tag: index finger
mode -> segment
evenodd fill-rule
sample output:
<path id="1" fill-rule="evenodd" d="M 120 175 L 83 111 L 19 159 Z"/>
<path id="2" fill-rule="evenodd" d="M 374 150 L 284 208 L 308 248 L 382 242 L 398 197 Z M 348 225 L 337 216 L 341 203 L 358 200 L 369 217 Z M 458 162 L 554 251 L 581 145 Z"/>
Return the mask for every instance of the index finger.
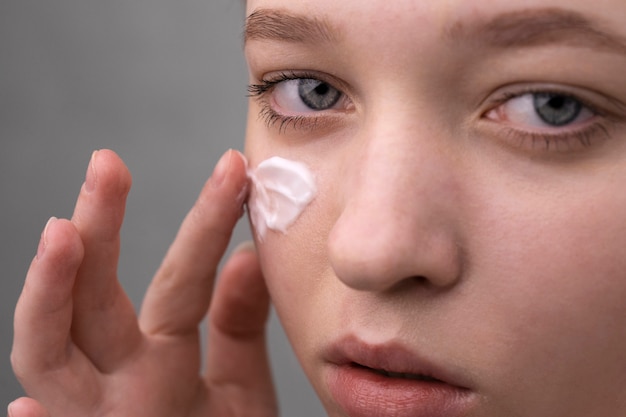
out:
<path id="1" fill-rule="evenodd" d="M 150 335 L 155 333 L 172 335 L 185 334 L 196 331 L 208 308 L 212 292 L 213 280 L 220 260 L 228 244 L 234 227 L 242 213 L 242 206 L 247 193 L 246 164 L 242 155 L 230 149 L 222 157 L 218 163 L 211 178 L 207 181 L 194 206 L 184 220 L 176 237 L 146 294 L 140 320 L 141 328 Z"/>

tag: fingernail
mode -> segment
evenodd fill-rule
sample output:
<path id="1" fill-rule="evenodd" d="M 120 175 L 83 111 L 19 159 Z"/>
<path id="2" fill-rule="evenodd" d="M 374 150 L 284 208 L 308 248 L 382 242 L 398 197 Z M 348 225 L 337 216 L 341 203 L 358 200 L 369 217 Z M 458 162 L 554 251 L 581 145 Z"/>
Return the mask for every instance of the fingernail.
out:
<path id="1" fill-rule="evenodd" d="M 236 198 L 236 203 L 240 209 L 240 213 L 239 217 L 241 218 L 245 213 L 245 208 L 244 206 L 249 194 L 250 184 L 249 176 L 248 179 L 244 184 L 241 189 Z M 238 155 L 244 163 L 247 171 L 248 165 L 248 161 L 244 154 L 238 151 L 233 152 Z"/>
<path id="2" fill-rule="evenodd" d="M 250 187 L 248 182 L 245 182 L 240 191 L 236 197 L 236 204 L 241 208 L 239 209 L 243 210 L 244 203 L 245 203 L 248 197 L 249 193 L 249 189 Z"/>
<path id="3" fill-rule="evenodd" d="M 256 247 L 253 241 L 249 240 L 241 243 L 237 246 L 235 248 L 232 253 L 235 254 L 243 252 L 256 252 Z"/>
<path id="4" fill-rule="evenodd" d="M 42 233 L 38 247 L 37 254 L 37 258 L 40 259 L 43 255 L 47 246 L 47 233 L 49 228 L 51 224 L 55 222 L 58 219 L 55 217 L 51 217 L 46 224 Z"/>
<path id="5" fill-rule="evenodd" d="M 248 165 L 248 161 L 245 155 L 242 153 L 238 151 L 235 151 L 240 157 L 244 162 L 247 169 Z"/>
<path id="6" fill-rule="evenodd" d="M 95 189 L 97 177 L 95 167 L 95 159 L 98 151 L 96 150 L 92 153 L 86 175 L 85 184 L 85 191 L 91 192 Z"/>
<path id="7" fill-rule="evenodd" d="M 8 417 L 12 417 L 13 415 L 12 411 L 12 407 L 14 403 L 15 402 L 11 402 L 10 404 L 9 402 L 7 409 L 7 413 Z"/>
<path id="8" fill-rule="evenodd" d="M 212 175 L 211 180 L 212 185 L 216 188 L 220 186 L 223 183 L 227 173 L 230 166 L 231 161 L 233 152 L 232 150 L 228 150 L 220 159 L 216 166 Z"/>

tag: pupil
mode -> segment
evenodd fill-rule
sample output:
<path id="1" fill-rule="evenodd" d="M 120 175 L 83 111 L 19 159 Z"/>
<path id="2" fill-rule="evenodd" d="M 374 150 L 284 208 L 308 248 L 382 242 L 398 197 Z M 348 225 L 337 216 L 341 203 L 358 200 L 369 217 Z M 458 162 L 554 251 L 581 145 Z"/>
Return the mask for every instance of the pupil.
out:
<path id="1" fill-rule="evenodd" d="M 328 93 L 329 91 L 329 86 L 326 84 L 321 84 L 314 89 L 314 91 L 320 95 L 324 95 Z"/>
<path id="2" fill-rule="evenodd" d="M 583 107 L 579 101 L 571 97 L 564 95 L 549 93 L 536 93 L 533 98 L 535 111 L 540 118 L 546 123 L 555 126 L 562 126 L 573 122 L 579 115 Z"/>
<path id="3" fill-rule="evenodd" d="M 550 99 L 548 104 L 552 107 L 556 109 L 559 109 L 563 107 L 565 103 L 565 101 L 563 97 L 554 97 Z"/>

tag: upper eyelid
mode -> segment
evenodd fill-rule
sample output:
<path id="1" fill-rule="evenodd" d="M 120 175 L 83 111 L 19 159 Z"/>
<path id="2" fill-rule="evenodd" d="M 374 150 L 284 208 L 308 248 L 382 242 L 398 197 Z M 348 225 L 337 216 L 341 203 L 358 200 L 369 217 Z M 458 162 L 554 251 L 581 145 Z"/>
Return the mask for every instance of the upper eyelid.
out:
<path id="1" fill-rule="evenodd" d="M 340 92 L 345 96 L 349 97 L 353 96 L 351 89 L 346 83 L 334 76 L 328 74 L 310 70 L 288 70 L 286 71 L 278 71 L 266 74 L 260 78 L 260 83 L 253 83 L 248 87 L 258 87 L 262 86 L 267 89 L 271 89 L 275 85 L 283 81 L 298 79 L 314 79 L 328 84 Z"/>
<path id="2" fill-rule="evenodd" d="M 556 91 L 546 90 L 542 90 L 538 89 L 537 91 L 528 91 L 517 94 L 513 93 L 507 95 L 505 94 L 502 99 L 498 101 L 496 106 L 491 107 L 491 111 L 492 110 L 501 105 L 513 99 L 522 97 L 528 94 L 553 94 L 571 98 L 577 101 L 585 108 L 591 111 L 594 115 L 604 117 L 608 116 L 607 112 L 597 105 L 577 95 L 560 92 Z"/>
<path id="3" fill-rule="evenodd" d="M 509 100 L 527 94 L 550 93 L 570 97 L 578 101 L 584 106 L 599 116 L 614 119 L 625 119 L 623 112 L 626 111 L 626 106 L 618 100 L 607 95 L 587 88 L 549 83 L 544 84 L 543 83 L 519 83 L 502 86 L 490 93 L 482 102 L 478 107 L 481 108 L 480 117 L 484 116 L 488 112 Z"/>

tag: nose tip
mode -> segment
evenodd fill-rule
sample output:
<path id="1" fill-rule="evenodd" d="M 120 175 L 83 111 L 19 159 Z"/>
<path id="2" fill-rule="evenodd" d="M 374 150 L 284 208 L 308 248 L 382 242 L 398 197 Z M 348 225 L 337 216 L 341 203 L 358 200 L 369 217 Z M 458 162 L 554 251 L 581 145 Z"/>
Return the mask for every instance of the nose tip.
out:
<path id="1" fill-rule="evenodd" d="M 461 272 L 461 250 L 447 232 L 425 231 L 421 234 L 410 230 L 409 226 L 401 223 L 394 225 L 392 221 L 379 224 L 369 218 L 369 227 L 363 227 L 363 221 L 368 221 L 357 215 L 347 215 L 336 224 L 329 239 L 329 248 L 331 265 L 338 279 L 350 288 L 361 291 L 384 292 L 404 285 L 417 285 L 443 288 L 452 286 L 459 279 Z"/>
<path id="2" fill-rule="evenodd" d="M 417 283 L 442 288 L 451 286 L 461 278 L 464 255 L 463 246 L 467 228 L 458 219 L 468 218 L 464 209 L 470 207 L 467 203 L 465 165 L 459 163 L 459 150 L 444 132 L 435 132 L 426 125 L 422 130 L 416 123 L 416 113 L 390 110 L 395 109 L 393 100 L 383 101 L 378 113 L 367 122 L 360 133 L 356 155 L 351 155 L 351 163 L 344 168 L 345 177 L 337 191 L 340 195 L 336 209 L 337 216 L 328 240 L 329 259 L 336 276 L 348 287 L 365 291 L 385 291 L 407 283 Z"/>

